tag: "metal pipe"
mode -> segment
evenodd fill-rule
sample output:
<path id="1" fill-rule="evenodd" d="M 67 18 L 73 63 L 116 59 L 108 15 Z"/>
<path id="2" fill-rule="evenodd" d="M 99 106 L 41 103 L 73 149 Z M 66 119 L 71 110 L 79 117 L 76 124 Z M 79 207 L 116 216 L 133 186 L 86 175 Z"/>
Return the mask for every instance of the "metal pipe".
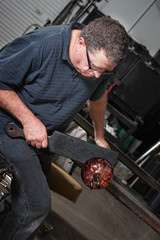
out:
<path id="1" fill-rule="evenodd" d="M 93 0 L 89 2 L 79 14 L 79 15 L 73 18 L 72 21 L 73 22 L 74 22 L 78 21 L 83 14 L 93 5 L 96 0 Z"/>
<path id="2" fill-rule="evenodd" d="M 75 5 L 77 4 L 78 0 L 73 0 L 69 2 L 67 6 L 63 9 L 57 17 L 53 20 L 52 25 L 57 25 L 62 24 L 66 17 L 70 11 L 74 6 Z"/>
<path id="3" fill-rule="evenodd" d="M 135 161 L 135 163 L 139 163 L 140 162 L 151 153 L 157 149 L 160 148 L 160 141 L 159 141 L 155 144 L 148 150 L 140 157 Z"/>

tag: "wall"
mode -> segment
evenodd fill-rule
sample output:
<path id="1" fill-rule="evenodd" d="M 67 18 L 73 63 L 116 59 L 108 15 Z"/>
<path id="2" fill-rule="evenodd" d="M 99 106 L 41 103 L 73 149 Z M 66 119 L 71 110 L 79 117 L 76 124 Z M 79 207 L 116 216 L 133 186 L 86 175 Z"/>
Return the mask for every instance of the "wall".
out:
<path id="1" fill-rule="evenodd" d="M 160 37 L 160 0 L 103 0 L 96 4 L 99 10 L 106 15 L 108 15 L 120 21 L 125 27 L 131 37 L 143 45 L 147 47 L 151 55 L 154 56 L 156 52 L 160 49 L 160 45 L 159 41 Z M 27 28 L 33 24 L 37 24 L 41 26 L 45 24 L 48 19 L 54 20 L 57 16 L 65 7 L 70 1 L 68 0 L 63 0 L 59 1 L 53 0 L 44 0 L 46 1 L 38 0 L 0 0 L 0 48 L 17 37 L 22 35 Z M 79 1 L 79 5 L 84 5 L 87 1 L 83 0 Z M 75 12 L 74 10 L 71 15 L 74 16 Z M 34 29 L 34 26 L 28 30 Z M 67 20 L 71 17 L 70 15 Z"/>
<path id="2" fill-rule="evenodd" d="M 0 0 L 0 48 L 1 48 L 11 41 L 18 37 L 22 35 L 29 26 L 30 31 L 34 29 L 36 25 L 32 26 L 33 23 L 39 26 L 44 26 L 46 23 L 48 19 L 53 20 L 57 17 L 57 16 L 62 10 L 69 2 L 69 0 L 63 0 L 59 1 L 53 0 L 44 0 L 46 1 L 40 0 Z"/>
<path id="3" fill-rule="evenodd" d="M 96 4 L 99 10 L 106 15 L 108 15 L 120 21 L 125 27 L 130 36 L 137 41 L 143 45 L 145 45 L 148 49 L 152 57 L 153 56 L 154 56 L 156 52 L 160 49 L 160 40 L 159 42 L 160 36 L 160 1 L 158 0 L 107 0 L 109 1 L 104 0 Z"/>

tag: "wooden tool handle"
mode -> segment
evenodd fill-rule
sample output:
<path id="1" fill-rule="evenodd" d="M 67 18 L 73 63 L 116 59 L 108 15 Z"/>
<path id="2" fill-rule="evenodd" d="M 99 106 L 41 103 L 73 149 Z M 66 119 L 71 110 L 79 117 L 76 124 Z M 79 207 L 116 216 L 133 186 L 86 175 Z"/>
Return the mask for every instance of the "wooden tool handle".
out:
<path id="1" fill-rule="evenodd" d="M 13 123 L 9 123 L 5 126 L 5 130 L 9 137 L 10 136 L 12 138 L 25 138 L 23 130 L 14 123 L 12 122 Z"/>

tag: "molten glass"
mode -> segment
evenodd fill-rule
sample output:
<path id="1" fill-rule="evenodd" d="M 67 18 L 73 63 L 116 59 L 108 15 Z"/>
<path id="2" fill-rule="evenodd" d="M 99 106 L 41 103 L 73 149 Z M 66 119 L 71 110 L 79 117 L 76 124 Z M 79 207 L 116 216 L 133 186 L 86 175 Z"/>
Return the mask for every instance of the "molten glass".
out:
<path id="1" fill-rule="evenodd" d="M 111 183 L 113 176 L 113 171 L 112 167 L 109 162 L 106 161 L 108 160 L 103 160 L 105 159 L 94 157 L 96 158 L 92 158 L 87 161 L 86 162 L 83 166 L 81 172 L 82 180 L 84 181 L 85 185 L 92 189 L 101 189 L 106 187 Z"/>

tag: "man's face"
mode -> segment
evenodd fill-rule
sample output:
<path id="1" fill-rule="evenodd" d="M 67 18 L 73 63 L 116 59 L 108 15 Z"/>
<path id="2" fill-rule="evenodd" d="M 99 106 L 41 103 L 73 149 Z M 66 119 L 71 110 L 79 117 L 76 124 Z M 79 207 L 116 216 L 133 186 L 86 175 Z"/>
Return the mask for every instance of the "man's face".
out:
<path id="1" fill-rule="evenodd" d="M 111 74 L 117 64 L 113 63 L 107 59 L 107 58 L 105 55 L 103 50 L 102 49 L 94 52 L 95 53 L 89 52 L 89 51 L 84 43 L 80 48 L 79 47 L 75 53 L 75 55 L 73 64 L 75 68 L 75 69 L 83 75 L 89 77 L 94 77 L 98 78 L 103 74 Z M 105 72 L 106 70 L 107 72 L 107 73 Z"/>

